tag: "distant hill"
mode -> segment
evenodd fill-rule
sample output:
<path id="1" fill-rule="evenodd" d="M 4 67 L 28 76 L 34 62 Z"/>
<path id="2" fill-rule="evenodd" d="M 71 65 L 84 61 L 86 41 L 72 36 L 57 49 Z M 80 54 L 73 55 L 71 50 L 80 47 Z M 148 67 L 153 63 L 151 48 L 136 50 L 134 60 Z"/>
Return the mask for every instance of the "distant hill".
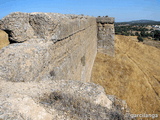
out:
<path id="1" fill-rule="evenodd" d="M 148 20 L 132 20 L 134 21 L 122 22 L 116 22 L 116 24 L 160 24 L 160 21 Z"/>
<path id="2" fill-rule="evenodd" d="M 133 20 L 135 21 L 130 21 L 130 23 L 151 23 L 160 22 L 160 21 L 148 20 Z"/>

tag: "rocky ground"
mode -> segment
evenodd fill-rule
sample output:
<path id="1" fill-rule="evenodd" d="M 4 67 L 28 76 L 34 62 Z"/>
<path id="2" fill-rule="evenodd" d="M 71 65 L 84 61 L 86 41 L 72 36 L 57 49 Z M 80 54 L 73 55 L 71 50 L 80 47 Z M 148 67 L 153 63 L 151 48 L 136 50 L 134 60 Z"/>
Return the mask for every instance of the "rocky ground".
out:
<path id="1" fill-rule="evenodd" d="M 124 115 L 128 112 L 128 110 L 125 102 L 116 98 L 113 96 L 106 95 L 103 88 L 101 86 L 91 83 L 86 83 L 75 81 L 60 80 L 54 81 L 49 80 L 38 82 L 25 82 L 27 83 L 21 82 L 18 83 L 2 81 L 1 79 L 0 84 L 0 120 L 7 120 L 11 119 L 22 120 L 108 120 L 106 119 L 113 120 L 120 120 L 127 119 L 125 120 L 131 119 Z"/>
<path id="2" fill-rule="evenodd" d="M 128 105 L 129 106 L 132 113 L 137 114 L 143 113 L 152 114 L 160 114 L 160 60 L 160 50 L 157 48 L 150 46 L 144 44 L 138 41 L 136 37 L 130 37 L 118 35 L 119 36 L 116 36 L 115 42 L 116 52 L 115 57 L 111 57 L 104 54 L 98 53 L 95 62 L 92 73 L 92 81 L 101 85 L 105 88 L 106 93 L 109 94 L 115 95 L 122 99 L 126 100 Z"/>

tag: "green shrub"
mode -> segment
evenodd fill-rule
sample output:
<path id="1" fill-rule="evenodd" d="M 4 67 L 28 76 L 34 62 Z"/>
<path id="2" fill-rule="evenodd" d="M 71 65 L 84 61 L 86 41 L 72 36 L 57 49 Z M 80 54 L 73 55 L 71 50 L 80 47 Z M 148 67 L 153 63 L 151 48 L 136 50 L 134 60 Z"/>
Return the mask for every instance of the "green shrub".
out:
<path id="1" fill-rule="evenodd" d="M 142 37 L 140 36 L 137 37 L 138 41 L 139 42 L 143 42 L 144 41 Z"/>

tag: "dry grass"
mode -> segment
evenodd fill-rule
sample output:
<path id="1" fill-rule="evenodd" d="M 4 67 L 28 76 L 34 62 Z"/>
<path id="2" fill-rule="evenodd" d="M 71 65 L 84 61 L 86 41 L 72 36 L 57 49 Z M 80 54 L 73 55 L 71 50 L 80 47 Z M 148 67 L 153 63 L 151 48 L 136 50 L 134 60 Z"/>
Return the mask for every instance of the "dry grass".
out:
<path id="1" fill-rule="evenodd" d="M 110 57 L 104 54 L 98 53 L 95 62 L 93 69 L 92 76 L 92 81 L 101 85 L 105 88 L 106 93 L 109 94 L 115 95 L 122 99 L 126 100 L 130 108 L 132 113 L 138 114 L 142 113 L 151 114 L 159 114 L 160 116 L 160 49 L 158 49 L 154 47 L 145 45 L 142 43 L 137 42 L 137 41 L 136 37 L 130 37 L 118 35 L 115 40 L 116 44 L 116 53 L 115 57 Z"/>
<path id="2" fill-rule="evenodd" d="M 41 98 L 40 99 L 40 104 L 42 105 L 46 108 L 49 113 L 52 113 L 52 110 L 53 108 L 57 110 L 59 113 L 66 114 L 73 120 L 105 120 L 103 119 L 108 120 L 106 119 L 113 120 L 125 120 L 125 117 L 123 111 L 122 113 L 121 105 L 119 108 L 120 103 L 117 103 L 117 106 L 114 106 L 114 109 L 110 110 L 105 107 L 102 106 L 97 104 L 98 105 L 88 102 L 90 101 L 85 100 L 85 98 L 80 97 L 76 98 L 76 97 L 70 94 L 65 94 L 59 91 L 55 91 L 57 92 L 52 92 L 52 93 L 48 95 L 46 94 Z"/>
<path id="3" fill-rule="evenodd" d="M 0 49 L 8 45 L 9 43 L 7 32 L 6 34 L 4 31 L 0 30 Z"/>

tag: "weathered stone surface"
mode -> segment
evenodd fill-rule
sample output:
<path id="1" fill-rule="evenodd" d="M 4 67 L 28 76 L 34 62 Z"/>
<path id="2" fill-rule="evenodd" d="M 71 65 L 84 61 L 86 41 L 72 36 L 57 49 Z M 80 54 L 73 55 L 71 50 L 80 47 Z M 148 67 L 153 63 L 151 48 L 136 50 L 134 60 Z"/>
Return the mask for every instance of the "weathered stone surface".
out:
<path id="1" fill-rule="evenodd" d="M 8 45 L 9 44 L 8 35 L 5 31 L 1 30 L 0 31 L 0 49 Z"/>
<path id="2" fill-rule="evenodd" d="M 11 30 L 14 34 L 13 39 L 20 41 L 28 40 L 26 42 L 13 44 L 0 51 L 0 78 L 11 81 L 27 81 L 40 80 L 48 77 L 54 80 L 58 80 L 62 79 L 73 80 L 90 81 L 91 72 L 94 60 L 96 55 L 97 49 L 97 32 L 96 19 L 92 17 L 85 17 L 70 15 L 64 15 L 48 13 L 30 13 L 32 14 L 24 13 L 14 13 L 10 15 L 2 20 L 4 22 L 8 20 L 8 22 L 2 25 L 5 28 Z M 27 19 L 23 16 L 30 16 L 30 20 L 23 21 L 23 19 Z M 34 35 L 29 34 L 28 29 L 32 31 Z M 14 15 L 17 16 L 13 19 L 9 17 Z M 15 18 L 20 18 L 19 21 Z M 19 26 L 17 28 L 13 26 Z M 49 26 L 52 24 L 54 26 Z M 28 26 L 26 30 L 26 26 Z"/>
<path id="3" fill-rule="evenodd" d="M 115 51 L 114 44 L 114 38 L 115 34 L 114 27 L 114 18 L 106 17 L 98 17 L 97 19 L 98 33 L 97 38 L 98 36 L 98 44 L 97 42 L 98 46 L 97 44 L 98 48 L 98 52 L 104 53 L 111 56 L 114 56 L 115 52 L 113 51 Z"/>
<path id="4" fill-rule="evenodd" d="M 103 120 L 107 119 L 112 120 L 116 120 L 124 119 L 128 120 L 130 118 L 124 117 L 125 113 L 128 113 L 127 107 L 124 101 L 119 100 L 112 96 L 107 96 L 104 91 L 104 90 L 101 86 L 91 83 L 85 83 L 76 81 L 68 80 L 70 81 L 64 80 L 57 80 L 53 81 L 47 80 L 46 81 L 25 83 L 24 82 L 16 83 L 11 82 L 1 81 L 0 88 L 0 119 L 8 119 L 29 120 L 27 119 L 34 120 L 72 120 L 88 120 L 86 119 L 95 120 Z"/>
<path id="5" fill-rule="evenodd" d="M 63 39 L 80 31 L 85 29 L 91 25 L 95 20 L 96 19 L 91 19 L 91 17 L 84 16 L 70 15 L 66 15 L 55 13 L 26 13 L 17 12 L 10 14 L 2 19 L 0 24 L 0 29 L 3 29 L 11 31 L 10 36 L 11 36 L 10 39 L 17 42 L 22 42 L 31 39 L 35 38 L 39 38 L 47 40 L 54 40 L 55 42 L 59 40 Z"/>

